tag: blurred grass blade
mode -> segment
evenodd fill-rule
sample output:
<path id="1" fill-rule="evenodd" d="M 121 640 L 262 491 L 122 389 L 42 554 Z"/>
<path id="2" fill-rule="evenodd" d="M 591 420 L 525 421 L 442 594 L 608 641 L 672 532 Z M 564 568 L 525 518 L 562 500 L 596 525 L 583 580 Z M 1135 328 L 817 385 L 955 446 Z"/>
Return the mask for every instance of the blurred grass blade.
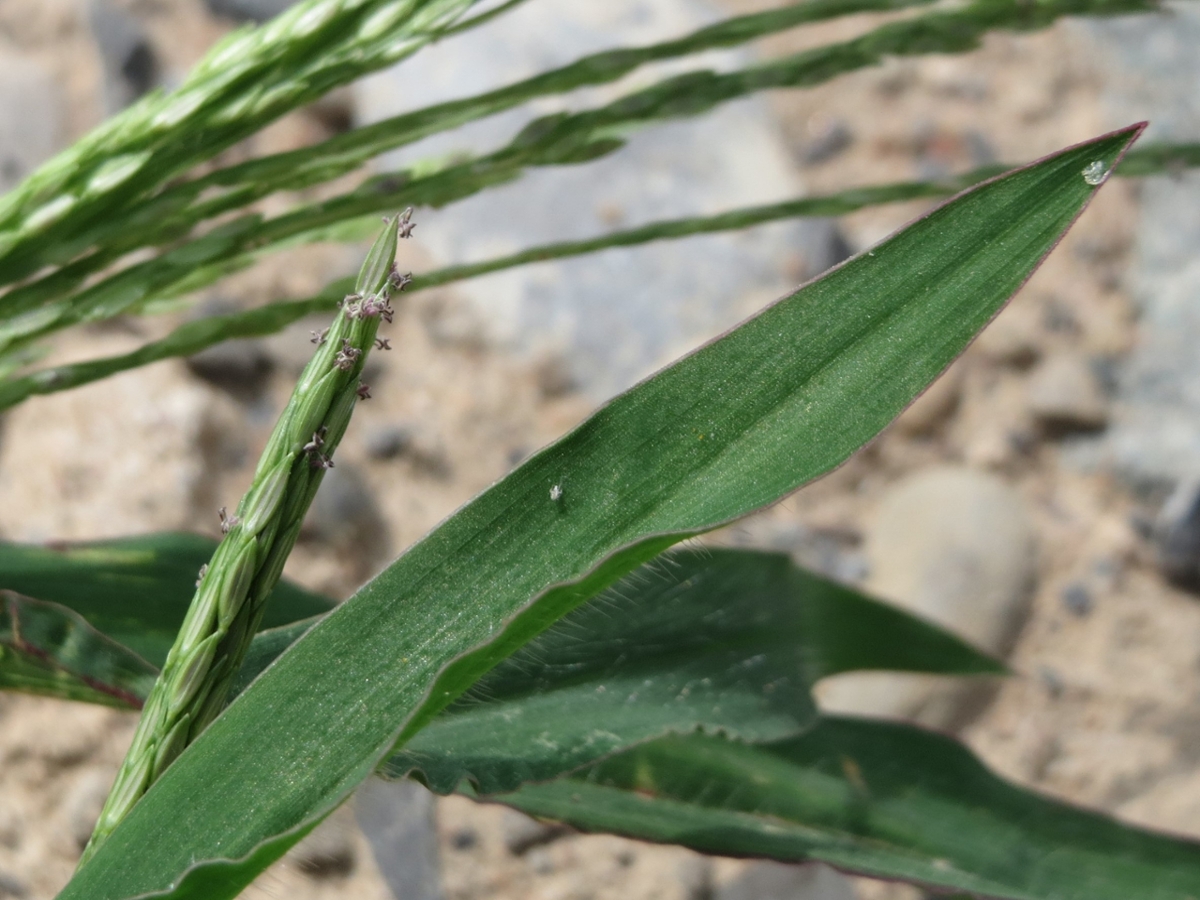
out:
<path id="1" fill-rule="evenodd" d="M 112 215 L 194 165 L 211 160 L 216 154 L 286 113 L 366 74 L 401 60 L 444 33 L 475 0 L 310 0 L 297 4 L 261 28 L 237 30 L 214 46 L 178 89 L 166 95 L 155 92 L 110 119 L 62 153 L 47 162 L 0 200 L 0 282 L 11 283 L 46 265 L 62 263 L 88 247 L 87 229 L 112 226 Z"/>
<path id="2" fill-rule="evenodd" d="M 12 690 L 136 710 L 153 684 L 158 670 L 136 654 L 97 631 L 80 615 L 62 606 L 29 598 L 7 590 L 0 590 L 0 690 Z"/>
<path id="3" fill-rule="evenodd" d="M 1134 126 L 1075 147 L 979 187 L 959 197 L 627 392 L 469 503 L 289 647 L 170 767 L 60 895 L 60 900 L 117 900 L 147 894 L 217 900 L 234 896 L 350 793 L 393 749 L 409 739 L 492 668 L 560 618 L 672 544 L 760 508 L 835 467 L 882 429 L 963 350 L 1053 247 L 1097 189 L 1082 171 L 1110 170 L 1143 126 Z"/>
<path id="4" fill-rule="evenodd" d="M 526 167 L 582 163 L 623 147 L 625 131 L 654 121 L 700 114 L 722 103 L 762 90 L 813 85 L 895 55 L 969 51 L 992 29 L 1036 29 L 1071 14 L 1107 15 L 1151 10 L 1153 0 L 1051 0 L 1033 5 L 1020 0 L 980 0 L 961 9 L 932 12 L 910 20 L 889 23 L 850 41 L 815 49 L 730 72 L 700 70 L 669 78 L 594 109 L 548 116 L 533 122 L 506 147 L 482 157 L 446 164 L 429 173 L 403 172 L 379 176 L 338 197 L 304 206 L 265 222 L 256 213 L 228 222 L 213 232 L 187 242 L 154 259 L 139 263 L 65 298 L 94 268 L 82 259 L 65 270 L 12 291 L 0 299 L 7 320 L 0 328 L 0 347 L 81 321 L 113 317 L 157 296 L 197 289 L 282 243 L 324 237 L 325 230 L 353 219 L 409 206 L 443 206 L 493 185 L 517 179 Z M 255 197 L 234 192 L 236 196 L 215 198 L 202 210 L 158 209 L 144 216 L 147 232 L 162 236 L 186 232 L 198 220 L 239 208 Z M 292 157 L 286 170 L 290 178 L 303 167 Z M 101 249 L 100 262 L 112 261 Z"/>
<path id="5" fill-rule="evenodd" d="M 470 692 L 436 718 L 385 764 L 393 778 L 418 768 L 431 789 L 448 794 L 467 778 L 484 794 L 514 790 L 524 782 L 549 780 L 614 752 L 669 733 L 686 734 L 699 729 L 754 743 L 795 735 L 816 720 L 810 687 L 823 675 L 862 668 L 950 673 L 1002 674 L 1005 668 L 944 632 L 895 609 L 793 566 L 787 556 L 749 551 L 707 550 L 674 552 L 642 568 L 559 622 L 487 674 Z"/>
<path id="6" fill-rule="evenodd" d="M 338 135 L 311 147 L 271 155 L 227 167 L 170 188 L 124 211 L 118 219 L 106 222 L 87 233 L 87 241 L 123 252 L 180 237 L 203 220 L 240 208 L 273 192 L 306 188 L 352 172 L 381 153 L 545 96 L 563 94 L 582 87 L 610 83 L 646 64 L 740 44 L 805 23 L 865 12 L 894 10 L 928 3 L 932 0 L 809 0 L 763 12 L 731 18 L 676 39 L 636 48 L 621 48 L 588 55 L 572 63 L 479 95 L 429 106 Z M 516 3 L 502 6 L 448 29 L 445 34 L 476 26 L 506 11 Z M 95 271 L 111 256 L 103 255 L 76 274 Z M 220 191 L 196 204 L 198 197 Z"/>
<path id="7" fill-rule="evenodd" d="M 1108 817 L 1055 802 L 1001 781 L 953 739 L 906 725 L 826 716 L 819 726 L 801 736 L 766 745 L 751 746 L 704 735 L 663 739 L 614 757 L 571 777 L 493 798 L 535 815 L 560 820 L 586 831 L 613 832 L 647 840 L 682 844 L 705 853 L 772 858 L 785 861 L 819 860 L 845 870 L 989 897 L 1025 900 L 1191 900 L 1200 895 L 1200 844 L 1118 824 Z"/>
<path id="8" fill-rule="evenodd" d="M 209 561 L 218 543 L 213 539 L 185 533 L 162 533 L 135 537 L 47 546 L 0 543 L 0 587 L 68 608 L 109 639 L 126 647 L 153 665 L 160 668 L 186 614 L 201 566 Z M 281 581 L 269 598 L 263 627 L 274 627 L 328 612 L 333 601 L 302 589 L 289 581 Z"/>
<path id="9" fill-rule="evenodd" d="M 477 262 L 449 266 L 416 276 L 407 292 L 411 293 L 520 266 L 664 240 L 751 227 L 780 220 L 813 216 L 835 216 L 874 206 L 917 199 L 946 197 L 996 175 L 1003 167 L 989 165 L 950 179 L 904 182 L 847 189 L 836 193 L 732 210 L 715 215 L 654 222 L 584 240 L 551 243 Z M 66 390 L 163 359 L 190 355 L 226 340 L 271 335 L 312 313 L 330 312 L 352 286 L 350 279 L 335 280 L 321 294 L 302 300 L 277 302 L 260 308 L 187 322 L 164 337 L 128 353 L 51 367 L 0 382 L 0 409 L 11 407 L 32 396 Z M 1200 166 L 1200 144 L 1156 145 L 1129 151 L 1115 175 L 1123 177 L 1147 176 Z"/>

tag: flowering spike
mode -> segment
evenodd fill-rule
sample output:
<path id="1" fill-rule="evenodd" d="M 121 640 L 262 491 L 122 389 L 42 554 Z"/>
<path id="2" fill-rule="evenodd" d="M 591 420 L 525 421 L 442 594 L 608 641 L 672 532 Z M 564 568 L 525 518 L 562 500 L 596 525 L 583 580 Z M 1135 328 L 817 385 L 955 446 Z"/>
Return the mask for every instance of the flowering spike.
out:
<path id="1" fill-rule="evenodd" d="M 265 604 L 293 545 L 323 469 L 333 468 L 332 454 L 345 431 L 355 404 L 370 393 L 359 377 L 367 352 L 377 344 L 377 327 L 394 315 L 387 298 L 400 226 L 411 228 L 410 213 L 389 220 L 367 256 L 355 292 L 345 298 L 330 328 L 314 333 L 315 351 L 267 443 L 250 487 L 232 516 L 224 506 L 219 512 L 224 537 L 208 566 L 201 570 L 195 595 L 176 641 L 146 702 L 133 741 L 83 857 L 89 859 L 159 774 L 219 713 L 261 620 Z"/>

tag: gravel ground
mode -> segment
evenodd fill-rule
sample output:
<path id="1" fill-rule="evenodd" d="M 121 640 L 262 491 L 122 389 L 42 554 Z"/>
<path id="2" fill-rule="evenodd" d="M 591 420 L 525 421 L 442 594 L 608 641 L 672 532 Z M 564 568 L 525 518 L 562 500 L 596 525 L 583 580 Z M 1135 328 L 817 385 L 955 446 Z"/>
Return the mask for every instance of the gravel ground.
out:
<path id="1" fill-rule="evenodd" d="M 841 469 L 773 509 L 713 539 L 778 547 L 846 579 L 872 583 L 871 565 L 888 539 L 881 513 L 915 474 L 952 468 L 998 479 L 1018 499 L 1030 527 L 1033 588 L 1010 597 L 1023 619 L 1008 642 L 1014 674 L 962 727 L 962 736 L 998 773 L 1053 795 L 1110 811 L 1133 822 L 1200 836 L 1200 773 L 1195 752 L 1200 605 L 1161 577 L 1147 527 L 1164 497 L 1079 462 L 1108 421 L 1112 375 L 1137 339 L 1136 315 L 1124 281 L 1136 235 L 1139 186 L 1115 179 L 994 325 L 909 412 Z M 449 289 L 413 297 L 390 330 L 393 346 L 372 380 L 373 393 L 339 452 L 339 480 L 322 517 L 289 563 L 290 576 L 340 597 L 524 456 L 584 417 L 592 405 L 561 376 L 561 359 L 520 357 L 440 326 L 455 296 Z M 31 400 L 5 417 L 0 453 L 0 535 L 11 540 L 83 539 L 181 527 L 216 534 L 216 507 L 237 499 L 306 346 L 308 322 L 283 335 L 236 351 L 241 363 L 257 354 L 270 362 L 255 389 L 236 398 L 177 360 L 64 394 Z M 1101 62 L 1083 29 L 1067 24 L 1031 35 L 994 35 L 972 55 L 894 61 L 816 89 L 772 96 L 768 102 L 811 191 L 950 173 L 994 161 L 1027 160 L 1107 129 Z M 130 715 L 27 697 L 3 696 L 0 703 L 0 895 L 49 898 L 66 882 L 133 727 Z M 518 854 L 511 838 L 530 824 L 500 809 L 451 798 L 437 805 L 445 894 L 451 898 L 696 898 L 729 891 L 747 864 L 608 837 L 559 836 Z M 105 70 L 77 0 L 5 0 L 0 5 L 0 53 L 43 68 L 57 87 L 62 142 L 79 136 L 105 115 Z M 300 848 L 260 879 L 247 896 L 388 898 L 388 890 L 352 815 L 340 814 L 324 832 L 325 848 Z M 164 80 L 170 84 L 227 26 L 196 0 L 138 0 L 120 5 L 140 19 Z M 324 247 L 282 258 L 231 280 L 200 303 L 247 303 L 300 295 L 351 265 L 357 251 Z M 169 317 L 87 329 L 55 346 L 52 359 L 70 359 L 131 349 L 179 319 Z M 296 114 L 228 154 L 229 159 L 310 143 L 336 127 L 335 104 Z M 927 208 L 905 204 L 849 215 L 837 223 L 850 249 L 864 249 Z M 764 42 L 773 54 L 852 36 L 874 20 L 854 17 Z M 911 888 L 854 880 L 862 899 L 917 897 Z M 430 262 L 418 233 L 406 263 L 416 269 Z M 755 0 L 725 0 L 731 10 L 761 8 Z M 962 602 L 950 619 L 967 622 L 973 611 Z M 372 538 L 337 543 L 348 532 Z"/>

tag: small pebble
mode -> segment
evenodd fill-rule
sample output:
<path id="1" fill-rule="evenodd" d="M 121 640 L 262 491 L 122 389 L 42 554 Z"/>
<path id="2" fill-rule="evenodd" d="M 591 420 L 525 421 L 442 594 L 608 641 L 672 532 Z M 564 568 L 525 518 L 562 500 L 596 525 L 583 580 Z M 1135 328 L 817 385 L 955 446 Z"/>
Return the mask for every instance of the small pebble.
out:
<path id="1" fill-rule="evenodd" d="M 378 460 L 385 460 L 394 459 L 405 454 L 412 447 L 414 439 L 414 433 L 411 427 L 404 425 L 396 425 L 375 429 L 367 434 L 364 442 L 366 451 L 370 458 Z"/>
<path id="2" fill-rule="evenodd" d="M 1091 612 L 1093 607 L 1092 595 L 1085 585 L 1078 582 L 1073 582 L 1065 587 L 1061 594 L 1062 601 L 1067 610 L 1074 615 L 1081 618 L 1088 616 Z"/>
<path id="3" fill-rule="evenodd" d="M 1177 586 L 1190 591 L 1200 593 L 1200 478 L 1181 482 L 1164 505 L 1153 527 L 1152 535 L 1157 549 L 1159 567 L 1168 580 Z"/>
<path id="4" fill-rule="evenodd" d="M 857 894 L 853 882 L 845 875 L 819 862 L 799 865 L 765 861 L 750 862 L 737 877 L 716 889 L 714 893 L 715 900 L 798 900 L 802 898 L 817 900 L 856 900 Z"/>
<path id="5" fill-rule="evenodd" d="M 238 400 L 251 401 L 258 398 L 264 391 L 276 364 L 260 340 L 234 340 L 215 345 L 185 359 L 188 368 L 195 376 L 227 392 Z"/>
<path id="6" fill-rule="evenodd" d="M 15 898 L 15 900 L 20 900 L 28 895 L 28 888 L 24 882 L 15 876 L 0 870 L 0 898 Z"/>
<path id="7" fill-rule="evenodd" d="M 678 864 L 677 873 L 678 880 L 684 900 L 712 900 L 714 887 L 714 868 L 712 860 L 708 857 L 697 854 L 693 854 Z"/>
<path id="8" fill-rule="evenodd" d="M 1041 666 L 1038 670 L 1038 678 L 1042 683 L 1050 697 L 1057 700 L 1063 693 L 1065 689 L 1065 684 L 1062 678 L 1055 669 L 1045 666 Z"/>
<path id="9" fill-rule="evenodd" d="M 1086 360 L 1074 354 L 1064 354 L 1047 360 L 1039 365 L 1032 374 L 1028 386 L 1028 404 L 1030 411 L 1045 431 L 1056 434 L 1103 429 L 1109 420 L 1108 401 L 1099 378 Z"/>
<path id="10" fill-rule="evenodd" d="M 854 143 L 854 133 L 845 121 L 840 119 L 826 119 L 822 118 L 809 121 L 807 129 L 807 139 L 802 146 L 800 153 L 801 161 L 807 165 L 817 165 L 831 160 L 839 155 Z"/>
<path id="11" fill-rule="evenodd" d="M 104 77 L 102 85 L 105 104 L 109 113 L 114 113 L 129 105 L 158 84 L 161 74 L 161 66 L 150 40 L 138 18 L 124 9 L 105 0 L 92 0 L 88 9 L 89 24 L 103 63 Z"/>
<path id="12" fill-rule="evenodd" d="M 552 873 L 555 868 L 554 860 L 549 850 L 544 847 L 538 847 L 533 849 L 528 853 L 527 857 L 530 867 L 536 875 L 546 875 Z"/>
<path id="13" fill-rule="evenodd" d="M 91 770 L 83 773 L 70 787 L 64 801 L 63 811 L 71 835 L 80 851 L 86 846 L 106 799 L 113 780 L 113 773 L 99 770 Z"/>
<path id="14" fill-rule="evenodd" d="M 521 856 L 533 848 L 547 844 L 567 835 L 570 830 L 558 823 L 542 822 L 512 810 L 506 810 L 503 823 L 505 846 L 512 855 Z"/>
<path id="15" fill-rule="evenodd" d="M 304 873 L 313 878 L 322 879 L 347 876 L 354 870 L 356 862 L 356 852 L 352 819 L 340 811 L 323 822 L 291 850 L 288 855 Z"/>
<path id="16" fill-rule="evenodd" d="M 227 17 L 239 21 L 266 22 L 290 8 L 298 0 L 206 0 L 207 7 L 214 15 Z"/>

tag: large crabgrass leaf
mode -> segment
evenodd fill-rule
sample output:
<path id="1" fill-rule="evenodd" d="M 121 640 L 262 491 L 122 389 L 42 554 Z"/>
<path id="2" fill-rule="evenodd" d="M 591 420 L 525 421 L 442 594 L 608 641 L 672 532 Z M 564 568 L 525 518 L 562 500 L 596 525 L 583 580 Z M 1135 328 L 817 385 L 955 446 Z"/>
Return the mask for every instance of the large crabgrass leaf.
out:
<path id="1" fill-rule="evenodd" d="M 608 759 L 570 777 L 493 798 L 538 816 L 561 820 L 587 831 L 613 832 L 648 840 L 682 844 L 707 853 L 772 858 L 785 861 L 820 860 L 846 870 L 1012 900 L 1192 900 L 1200 895 L 1200 844 L 1119 824 L 1108 817 L 1044 798 L 999 779 L 953 739 L 910 726 L 851 718 L 823 717 L 819 725 L 797 737 L 756 747 L 705 735 L 664 738 Z"/>
<path id="2" fill-rule="evenodd" d="M 466 778 L 485 794 L 512 790 L 529 781 L 546 781 L 617 751 L 669 733 L 716 732 L 756 743 L 795 735 L 817 718 L 810 689 L 819 678 L 847 670 L 876 669 L 962 674 L 1003 674 L 1004 667 L 940 630 L 891 607 L 799 569 L 782 555 L 730 550 L 672 552 L 647 565 L 563 619 L 500 664 L 389 759 L 384 769 L 392 778 L 419 769 L 426 784 L 440 793 L 451 793 Z"/>
<path id="3" fill-rule="evenodd" d="M 713 549 L 673 552 L 647 564 L 560 621 L 494 669 L 387 762 L 388 773 L 396 777 L 417 768 L 433 788 L 447 794 L 468 778 L 484 792 L 510 791 L 531 780 L 548 780 L 651 738 L 700 728 L 756 742 L 796 735 L 816 717 L 809 690 L 819 678 L 842 671 L 876 669 L 962 674 L 1003 674 L 1004 667 L 930 624 L 796 567 L 783 555 L 743 550 Z M 10 594 L 0 615 L 0 645 L 13 652 L 0 654 L 0 687 L 130 708 L 139 707 L 158 672 L 135 653 L 93 630 L 78 614 L 64 607 Z M 317 621 L 309 619 L 259 633 L 237 682 L 238 692 Z M 149 632 L 157 631 L 156 596 L 141 590 L 126 600 L 124 626 L 130 631 L 139 612 Z"/>
<path id="4" fill-rule="evenodd" d="M 81 616 L 62 606 L 25 597 L 12 591 L 0 590 L 0 689 L 18 691 L 125 708 L 139 708 L 158 674 L 156 669 L 136 654 L 97 631 Z"/>
<path id="5" fill-rule="evenodd" d="M 143 536 L 46 546 L 0 543 L 0 587 L 70 609 L 115 644 L 124 646 L 155 667 L 161 666 L 183 620 L 194 592 L 199 569 L 209 561 L 218 542 L 190 533 L 161 533 Z M 334 605 L 332 601 L 282 579 L 267 602 L 264 627 L 274 627 L 325 613 Z"/>
<path id="6" fill-rule="evenodd" d="M 1090 199 L 1104 175 L 1142 128 L 1134 126 L 1075 147 L 973 189 L 611 401 L 574 430 L 470 502 L 291 646 L 169 768 L 64 890 L 62 899 L 114 900 L 143 895 L 231 898 L 334 808 L 384 759 L 500 662 L 558 619 L 670 545 L 769 504 L 836 466 L 874 436 L 952 361 L 1033 271 Z"/>
<path id="7" fill-rule="evenodd" d="M 996 175 L 1002 169 L 992 164 L 950 179 L 912 181 L 852 188 L 827 195 L 804 197 L 777 203 L 745 207 L 711 215 L 659 221 L 586 239 L 545 244 L 498 257 L 446 267 L 417 275 L 408 289 L 410 293 L 524 265 L 703 234 L 742 229 L 786 219 L 841 215 L 868 207 L 917 199 L 943 198 Z M 16 405 L 29 397 L 66 390 L 164 359 L 190 355 L 227 340 L 274 334 L 303 317 L 320 312 L 332 313 L 338 301 L 353 289 L 352 277 L 331 282 L 317 295 L 303 300 L 281 301 L 248 310 L 189 321 L 164 336 L 127 353 L 49 367 L 0 382 L 0 410 Z M 1177 144 L 1139 148 L 1127 154 L 1117 175 L 1125 177 L 1141 177 L 1200 165 L 1200 144 Z"/>

